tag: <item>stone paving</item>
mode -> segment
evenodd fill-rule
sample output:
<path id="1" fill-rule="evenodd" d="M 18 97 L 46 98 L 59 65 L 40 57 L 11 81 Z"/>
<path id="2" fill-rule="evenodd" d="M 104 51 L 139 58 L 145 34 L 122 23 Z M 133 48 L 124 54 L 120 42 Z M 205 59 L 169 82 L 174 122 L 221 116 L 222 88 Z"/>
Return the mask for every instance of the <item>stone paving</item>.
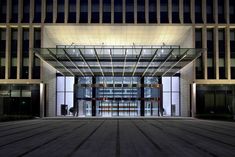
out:
<path id="1" fill-rule="evenodd" d="M 214 121 L 182 118 L 182 119 L 135 118 L 125 119 L 120 118 L 94 119 L 55 119 L 43 119 L 23 121 L 8 122 L 0 123 L 0 157 L 19 157 L 23 156 L 36 157 L 69 157 L 73 156 L 82 157 L 93 157 L 97 156 L 104 157 L 158 157 L 158 156 L 175 157 L 235 157 L 235 122 Z"/>

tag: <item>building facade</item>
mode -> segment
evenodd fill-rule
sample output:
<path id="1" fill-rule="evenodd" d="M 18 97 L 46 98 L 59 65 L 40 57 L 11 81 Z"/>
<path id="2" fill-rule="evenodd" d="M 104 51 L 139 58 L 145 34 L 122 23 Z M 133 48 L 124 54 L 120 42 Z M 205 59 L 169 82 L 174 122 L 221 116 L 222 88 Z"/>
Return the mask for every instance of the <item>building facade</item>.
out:
<path id="1" fill-rule="evenodd" d="M 80 116 L 119 116 L 157 116 L 161 115 L 172 116 L 219 115 L 234 115 L 235 109 L 235 1 L 231 0 L 0 0 L 0 115 L 21 115 L 46 116 L 71 115 L 68 108 L 76 107 Z M 132 50 L 137 49 L 141 45 L 151 45 L 154 50 L 170 49 L 168 45 L 176 45 L 183 48 L 198 49 L 205 49 L 195 61 L 193 57 L 186 67 L 182 66 L 174 74 L 168 75 L 156 74 L 151 81 L 147 78 L 141 80 L 143 74 L 126 76 L 126 83 L 123 83 L 123 75 L 105 75 L 103 63 L 99 62 L 99 54 L 96 62 L 100 73 L 92 77 L 88 72 L 77 64 L 73 66 L 85 74 L 85 76 L 65 74 L 59 71 L 59 65 L 69 70 L 69 65 L 61 65 L 59 58 L 57 64 L 49 66 L 50 61 L 34 53 L 43 54 L 45 48 L 58 48 L 62 45 L 67 45 L 66 50 L 73 49 L 82 50 L 75 45 L 99 45 L 111 45 L 112 47 L 132 45 Z M 92 90 L 90 86 L 82 90 L 84 84 L 93 85 L 99 88 L 98 84 L 108 84 L 110 89 L 97 89 Z M 150 98 L 142 102 L 148 92 L 146 84 L 154 85 L 158 88 L 151 87 Z M 133 68 L 133 72 L 140 67 L 135 60 Z M 95 71 L 91 65 L 86 63 L 87 70 Z M 136 58 L 137 62 L 142 61 L 138 56 L 141 52 L 141 48 Z M 87 54 L 85 47 L 80 54 Z M 156 65 L 156 70 L 163 65 Z M 108 63 L 112 63 L 112 56 Z M 128 83 L 132 85 L 124 88 Z M 144 69 L 149 68 L 147 63 Z M 138 84 L 146 87 L 137 87 Z M 154 49 L 157 44 L 161 46 Z M 46 54 L 51 49 L 46 49 Z M 102 92 L 103 96 L 97 97 Z M 112 99 L 107 95 L 112 94 Z M 51 53 L 57 54 L 57 50 Z M 87 60 L 83 60 L 84 65 Z M 135 99 L 133 95 L 138 95 Z M 131 93 L 131 96 L 126 96 Z"/>

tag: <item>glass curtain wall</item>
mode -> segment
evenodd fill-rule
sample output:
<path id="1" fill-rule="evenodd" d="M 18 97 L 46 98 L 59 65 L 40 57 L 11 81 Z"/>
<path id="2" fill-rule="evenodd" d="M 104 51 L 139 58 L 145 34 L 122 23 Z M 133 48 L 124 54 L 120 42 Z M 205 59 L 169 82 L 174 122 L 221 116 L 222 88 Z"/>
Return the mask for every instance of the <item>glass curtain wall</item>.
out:
<path id="1" fill-rule="evenodd" d="M 57 76 L 57 115 L 72 115 L 71 108 L 77 106 L 76 112 L 78 116 L 93 116 L 93 103 L 95 102 L 94 106 L 95 108 L 95 115 L 98 116 L 110 117 L 113 116 L 141 116 L 141 106 L 143 100 L 143 111 L 145 116 L 160 116 L 161 101 L 163 101 L 163 116 L 180 116 L 180 99 L 179 76 L 169 77 L 162 77 L 163 89 L 159 83 L 159 78 L 155 77 L 143 77 L 145 78 L 137 77 L 104 77 L 100 76 L 94 77 L 79 77 L 74 80 L 74 77 L 69 77 Z M 72 89 L 73 85 L 75 90 Z M 143 79 L 144 82 L 140 81 Z M 76 84 L 74 85 L 74 81 Z"/>
<path id="2" fill-rule="evenodd" d="M 72 113 L 70 109 L 74 106 L 74 77 L 71 77 L 57 76 L 57 80 L 56 82 L 57 88 L 56 92 L 57 98 L 57 114 L 58 116 L 63 115 L 72 115 Z"/>
<path id="3" fill-rule="evenodd" d="M 0 115 L 9 115 L 18 116 L 22 115 L 27 116 L 32 116 L 39 117 L 40 111 L 40 89 L 38 84 L 29 85 L 13 84 L 2 84 L 0 87 Z"/>
<path id="4" fill-rule="evenodd" d="M 163 115 L 166 116 L 180 116 L 180 81 L 178 76 L 173 76 L 175 77 L 162 77 L 163 91 Z"/>

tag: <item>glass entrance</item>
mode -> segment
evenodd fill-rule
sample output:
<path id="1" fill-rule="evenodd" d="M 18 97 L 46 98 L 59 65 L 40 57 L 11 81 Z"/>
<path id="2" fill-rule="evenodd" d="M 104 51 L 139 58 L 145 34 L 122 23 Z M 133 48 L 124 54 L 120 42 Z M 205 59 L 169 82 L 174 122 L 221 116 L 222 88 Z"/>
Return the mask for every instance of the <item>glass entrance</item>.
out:
<path id="1" fill-rule="evenodd" d="M 97 116 L 109 117 L 114 116 L 140 116 L 140 101 L 135 101 L 113 100 L 106 100 L 102 101 L 97 101 L 97 107 L 96 105 L 97 111 Z"/>
<path id="2" fill-rule="evenodd" d="M 160 98 L 161 85 L 157 83 L 159 82 L 157 77 L 97 77 L 84 77 L 78 78 L 78 82 L 73 89 L 76 89 L 75 94 L 79 107 L 78 116 L 100 116 L 104 117 L 121 116 L 159 116 L 160 109 L 160 105 L 161 105 L 158 101 Z"/>

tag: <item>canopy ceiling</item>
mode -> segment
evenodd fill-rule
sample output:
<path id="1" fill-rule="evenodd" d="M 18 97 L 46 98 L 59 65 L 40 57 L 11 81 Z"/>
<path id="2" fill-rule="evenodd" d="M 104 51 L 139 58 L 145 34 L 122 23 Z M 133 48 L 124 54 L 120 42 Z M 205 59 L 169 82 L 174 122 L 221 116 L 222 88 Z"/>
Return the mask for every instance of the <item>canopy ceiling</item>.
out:
<path id="1" fill-rule="evenodd" d="M 56 48 L 34 48 L 33 50 L 36 56 L 50 65 L 63 75 L 68 76 L 171 76 L 175 74 L 188 64 L 200 56 L 204 49 L 182 48 L 175 46 L 142 46 L 138 45 L 124 46 L 119 46 L 115 45 L 111 46 L 105 45 L 94 46 L 88 45 L 71 45 L 69 46 L 59 46 Z"/>

